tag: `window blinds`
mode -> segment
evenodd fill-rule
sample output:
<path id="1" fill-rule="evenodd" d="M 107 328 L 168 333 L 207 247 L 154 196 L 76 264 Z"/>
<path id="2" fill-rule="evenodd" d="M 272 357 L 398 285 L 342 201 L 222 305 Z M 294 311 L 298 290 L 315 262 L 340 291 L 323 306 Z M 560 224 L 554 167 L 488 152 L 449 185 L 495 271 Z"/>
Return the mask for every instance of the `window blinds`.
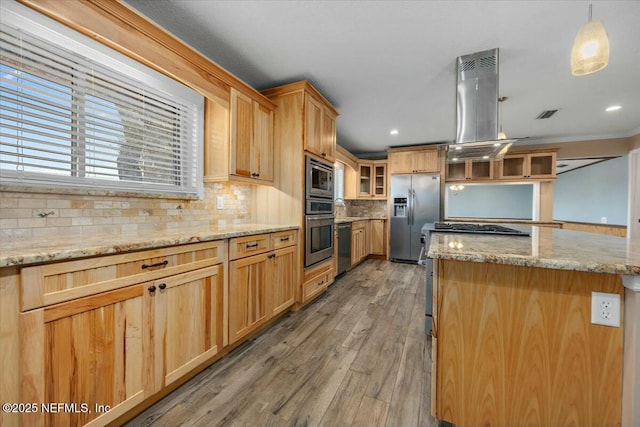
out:
<path id="1" fill-rule="evenodd" d="M 0 33 L 0 168 L 3 184 L 51 185 L 56 186 L 183 194 L 198 194 L 202 182 L 198 163 L 202 142 L 203 98 L 190 89 L 150 69 L 132 61 L 116 52 L 100 47 L 100 51 L 95 51 L 80 40 L 85 37 L 76 33 L 71 41 L 63 35 L 39 34 L 31 34 L 17 28 L 33 28 L 28 26 L 12 26 L 3 21 Z"/>

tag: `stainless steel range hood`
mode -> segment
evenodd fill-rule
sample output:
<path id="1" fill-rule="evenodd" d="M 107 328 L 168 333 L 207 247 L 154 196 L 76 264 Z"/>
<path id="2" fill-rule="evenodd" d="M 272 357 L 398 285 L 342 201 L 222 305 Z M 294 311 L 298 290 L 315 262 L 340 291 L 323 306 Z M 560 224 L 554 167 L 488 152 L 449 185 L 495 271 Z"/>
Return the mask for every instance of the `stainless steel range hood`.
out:
<path id="1" fill-rule="evenodd" d="M 489 159 L 494 160 L 501 159 L 516 140 L 512 139 L 498 139 L 498 106 L 499 50 L 498 48 L 457 57 L 457 132 L 456 143 L 448 145 L 447 158 L 449 162 L 455 162 L 473 159 Z"/>

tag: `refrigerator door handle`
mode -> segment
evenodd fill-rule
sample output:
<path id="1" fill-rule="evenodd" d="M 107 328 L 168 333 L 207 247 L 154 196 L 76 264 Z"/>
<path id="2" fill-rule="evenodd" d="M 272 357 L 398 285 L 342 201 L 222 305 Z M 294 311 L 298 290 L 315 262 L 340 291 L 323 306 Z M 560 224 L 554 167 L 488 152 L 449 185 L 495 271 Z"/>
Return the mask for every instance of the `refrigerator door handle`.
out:
<path id="1" fill-rule="evenodd" d="M 407 225 L 411 226 L 412 203 L 411 205 L 411 189 L 408 190 L 407 199 L 407 214 L 406 212 L 407 220 Z"/>
<path id="2" fill-rule="evenodd" d="M 411 206 L 410 217 L 411 217 L 410 221 L 410 225 L 413 226 L 414 225 L 415 213 L 415 191 L 412 187 L 412 189 L 410 189 Z"/>

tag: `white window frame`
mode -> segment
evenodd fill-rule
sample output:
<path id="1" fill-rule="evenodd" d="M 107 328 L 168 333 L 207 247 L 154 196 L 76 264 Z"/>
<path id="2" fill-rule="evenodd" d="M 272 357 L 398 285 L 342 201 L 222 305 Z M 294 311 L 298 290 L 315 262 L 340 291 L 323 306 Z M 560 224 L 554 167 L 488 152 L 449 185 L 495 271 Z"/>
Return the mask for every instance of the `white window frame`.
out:
<path id="1" fill-rule="evenodd" d="M 152 93 L 160 93 L 169 99 L 178 99 L 190 109 L 194 109 L 190 122 L 192 126 L 187 137 L 180 133 L 180 153 L 178 157 L 180 166 L 179 182 L 174 185 L 111 179 L 103 179 L 9 170 L 5 168 L 0 169 L 0 186 L 4 189 L 18 188 L 23 191 L 38 191 L 44 188 L 74 193 L 91 190 L 91 194 L 117 194 L 122 193 L 146 196 L 173 198 L 203 198 L 203 190 L 204 97 L 192 89 L 150 68 L 39 13 L 17 3 L 2 1 L 0 5 L 0 24 L 18 28 L 35 36 L 46 40 L 118 72 L 129 81 L 135 82 L 136 86 L 150 89 Z"/>

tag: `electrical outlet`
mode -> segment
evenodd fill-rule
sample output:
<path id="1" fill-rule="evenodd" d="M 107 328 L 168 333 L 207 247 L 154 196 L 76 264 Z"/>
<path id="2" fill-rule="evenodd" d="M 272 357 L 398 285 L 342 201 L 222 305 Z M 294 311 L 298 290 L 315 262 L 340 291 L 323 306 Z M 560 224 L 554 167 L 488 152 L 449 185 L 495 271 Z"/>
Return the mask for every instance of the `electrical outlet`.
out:
<path id="1" fill-rule="evenodd" d="M 603 293 L 597 292 L 592 292 L 592 298 L 591 321 L 592 324 L 598 324 L 607 326 L 620 327 L 620 295 L 618 294 Z"/>
<path id="2" fill-rule="evenodd" d="M 606 224 L 608 223 L 608 220 L 606 216 L 602 216 L 604 217 L 601 217 L 601 223 Z"/>
<path id="3" fill-rule="evenodd" d="M 219 210 L 223 209 L 224 207 L 224 197 L 222 196 L 217 196 L 216 199 L 216 209 Z"/>

